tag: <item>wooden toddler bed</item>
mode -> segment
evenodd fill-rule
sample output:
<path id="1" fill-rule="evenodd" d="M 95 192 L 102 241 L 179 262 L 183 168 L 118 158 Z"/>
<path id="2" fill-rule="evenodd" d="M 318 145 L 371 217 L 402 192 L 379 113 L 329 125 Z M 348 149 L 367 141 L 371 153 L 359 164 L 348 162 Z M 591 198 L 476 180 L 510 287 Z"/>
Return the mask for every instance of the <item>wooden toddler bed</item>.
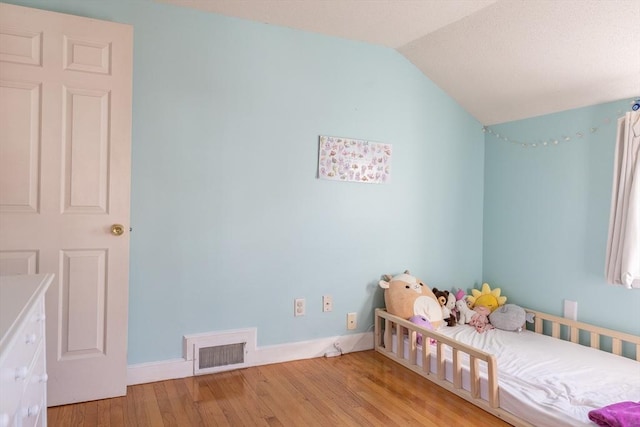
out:
<path id="1" fill-rule="evenodd" d="M 444 326 L 436 331 L 427 329 L 377 308 L 375 314 L 375 350 L 401 364 L 440 386 L 515 426 L 565 426 L 595 425 L 588 420 L 588 411 L 622 401 L 640 401 L 640 337 L 603 328 L 531 310 L 525 310 L 536 317 L 532 330 L 513 332 L 495 329 L 480 333 L 468 325 Z M 420 333 L 424 345 L 418 345 Z"/>

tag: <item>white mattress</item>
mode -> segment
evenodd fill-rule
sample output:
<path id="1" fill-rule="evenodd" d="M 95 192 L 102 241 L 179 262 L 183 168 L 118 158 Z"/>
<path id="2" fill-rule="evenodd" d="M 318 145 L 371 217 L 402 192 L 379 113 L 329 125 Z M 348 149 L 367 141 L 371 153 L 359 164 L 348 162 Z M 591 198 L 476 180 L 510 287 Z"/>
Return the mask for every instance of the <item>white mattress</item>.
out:
<path id="1" fill-rule="evenodd" d="M 480 333 L 468 325 L 460 325 L 453 327 L 441 327 L 438 332 L 496 356 L 498 366 L 501 408 L 539 427 L 578 426 L 594 426 L 587 417 L 590 410 L 623 401 L 640 401 L 640 362 L 576 344 L 527 331 L 511 332 L 495 329 Z M 486 369 L 481 362 L 481 396 L 487 398 Z M 462 360 L 464 370 L 463 387 L 469 391 L 468 368 L 468 358 Z M 451 364 L 447 363 L 446 377 L 452 379 Z M 405 357 L 408 357 L 408 340 L 405 339 Z M 446 353 L 447 361 L 451 360 L 450 349 Z M 435 356 L 430 370 L 435 371 Z M 393 350 L 395 353 L 396 341 L 394 336 Z M 435 355 L 435 345 L 430 351 Z M 422 364 L 419 356 L 418 363 Z"/>

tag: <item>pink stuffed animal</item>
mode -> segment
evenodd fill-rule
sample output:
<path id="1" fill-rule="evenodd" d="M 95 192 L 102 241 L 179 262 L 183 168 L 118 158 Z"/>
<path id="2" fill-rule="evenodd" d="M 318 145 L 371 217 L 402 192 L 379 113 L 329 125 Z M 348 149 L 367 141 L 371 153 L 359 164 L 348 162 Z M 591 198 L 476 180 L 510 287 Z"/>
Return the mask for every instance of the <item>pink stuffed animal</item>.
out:
<path id="1" fill-rule="evenodd" d="M 419 315 L 415 315 L 408 319 L 411 322 L 417 325 L 425 328 L 430 330 L 434 329 L 432 325 L 426 317 Z M 421 333 L 418 333 L 416 339 L 418 345 L 422 345 L 423 337 Z M 436 342 L 434 339 L 430 339 L 430 344 L 434 344 Z"/>
<path id="2" fill-rule="evenodd" d="M 476 306 L 474 309 L 475 313 L 474 315 L 469 323 L 470 325 L 475 327 L 477 332 L 481 333 L 487 330 L 495 328 L 490 324 L 489 319 L 489 315 L 491 314 L 491 310 L 484 306 Z"/>
<path id="3" fill-rule="evenodd" d="M 453 288 L 452 292 L 449 294 L 454 296 L 453 307 L 451 307 L 451 311 L 457 322 L 460 318 L 460 314 L 456 303 L 461 300 L 465 300 L 466 296 L 465 292 L 461 289 L 455 290 L 458 288 Z"/>

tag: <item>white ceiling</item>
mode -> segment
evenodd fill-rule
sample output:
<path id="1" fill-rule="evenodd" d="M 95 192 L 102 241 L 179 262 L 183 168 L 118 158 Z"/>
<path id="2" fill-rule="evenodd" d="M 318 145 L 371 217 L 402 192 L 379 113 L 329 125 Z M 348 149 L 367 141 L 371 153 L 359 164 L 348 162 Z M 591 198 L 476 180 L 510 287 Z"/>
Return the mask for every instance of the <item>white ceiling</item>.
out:
<path id="1" fill-rule="evenodd" d="M 640 96 L 640 0 L 155 0 L 249 20 L 387 46 L 399 51 L 483 124 L 488 125 L 551 113 L 573 108 Z"/>

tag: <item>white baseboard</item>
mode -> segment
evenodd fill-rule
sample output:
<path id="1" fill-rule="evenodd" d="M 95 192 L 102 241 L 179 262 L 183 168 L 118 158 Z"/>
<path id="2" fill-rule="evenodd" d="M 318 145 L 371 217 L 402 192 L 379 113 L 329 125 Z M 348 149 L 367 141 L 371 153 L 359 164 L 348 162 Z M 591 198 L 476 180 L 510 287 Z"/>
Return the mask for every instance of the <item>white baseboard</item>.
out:
<path id="1" fill-rule="evenodd" d="M 257 366 L 276 363 L 320 357 L 324 357 L 325 353 L 335 351 L 334 343 L 339 342 L 344 353 L 374 349 L 374 337 L 373 332 L 348 335 L 330 337 L 307 341 L 260 347 L 256 348 L 256 353 L 253 359 L 253 366 Z"/>
<path id="2" fill-rule="evenodd" d="M 330 337 L 313 340 L 269 346 L 256 347 L 254 354 L 249 357 L 251 366 L 257 366 L 320 357 L 324 357 L 325 353 L 334 351 L 334 343 L 339 342 L 344 353 L 374 349 L 374 337 L 372 332 Z M 193 376 L 193 361 L 181 358 L 163 361 L 129 365 L 127 371 L 127 385 L 132 385 Z"/>
<path id="3" fill-rule="evenodd" d="M 183 358 L 175 359 L 163 361 L 137 364 L 128 366 L 127 371 L 127 385 L 131 385 L 147 383 L 172 379 L 185 378 L 193 375 L 193 361 L 188 361 Z"/>

